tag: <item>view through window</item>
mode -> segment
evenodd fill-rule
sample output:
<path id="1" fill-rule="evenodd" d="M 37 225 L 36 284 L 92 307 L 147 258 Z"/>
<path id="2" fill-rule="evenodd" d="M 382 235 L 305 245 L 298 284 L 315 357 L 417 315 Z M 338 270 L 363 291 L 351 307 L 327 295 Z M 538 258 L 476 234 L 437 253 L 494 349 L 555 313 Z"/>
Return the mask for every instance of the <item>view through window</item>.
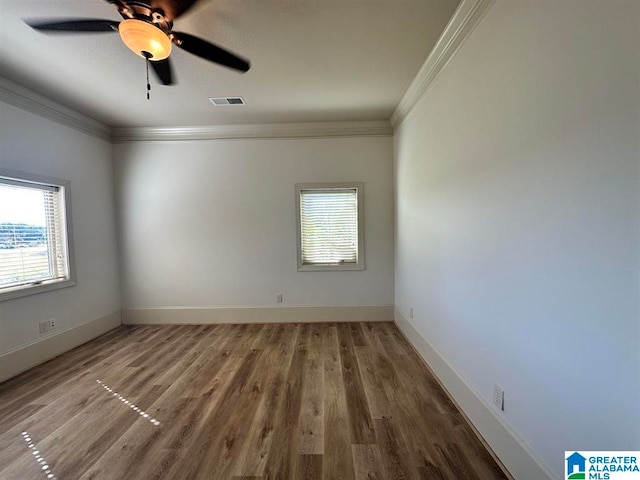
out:
<path id="1" fill-rule="evenodd" d="M 0 293 L 8 291 L 40 285 L 46 283 L 68 280 L 70 276 L 65 219 L 64 186 L 48 185 L 23 180 L 0 177 Z"/>

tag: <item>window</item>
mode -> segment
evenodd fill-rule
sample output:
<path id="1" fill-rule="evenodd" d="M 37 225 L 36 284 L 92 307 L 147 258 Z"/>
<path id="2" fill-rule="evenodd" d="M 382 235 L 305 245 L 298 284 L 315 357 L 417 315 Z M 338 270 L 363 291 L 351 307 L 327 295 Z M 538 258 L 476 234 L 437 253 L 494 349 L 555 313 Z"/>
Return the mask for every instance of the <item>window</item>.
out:
<path id="1" fill-rule="evenodd" d="M 6 171 L 0 169 L 0 301 L 73 285 L 73 266 L 70 253 L 70 227 L 68 222 L 69 202 L 69 182 Z"/>
<path id="2" fill-rule="evenodd" d="M 339 270 L 364 270 L 363 214 L 363 183 L 339 183 L 335 184 L 296 184 L 298 271 Z"/>

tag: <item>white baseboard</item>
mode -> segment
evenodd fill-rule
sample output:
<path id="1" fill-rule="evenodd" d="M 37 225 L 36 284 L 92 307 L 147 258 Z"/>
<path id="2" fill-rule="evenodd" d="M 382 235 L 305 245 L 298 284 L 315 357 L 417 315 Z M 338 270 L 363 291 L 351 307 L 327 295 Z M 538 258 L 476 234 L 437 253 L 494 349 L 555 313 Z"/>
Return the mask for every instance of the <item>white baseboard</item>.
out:
<path id="1" fill-rule="evenodd" d="M 122 309 L 122 324 L 211 324 L 280 323 L 339 322 L 384 321 L 393 321 L 393 305 L 384 305 L 382 306 L 300 306 L 262 307 L 212 307 L 194 308 L 174 307 Z"/>
<path id="2" fill-rule="evenodd" d="M 48 360 L 57 356 L 93 339 L 121 325 L 120 310 L 108 315 L 69 329 L 61 331 L 55 335 L 45 338 L 4 354 L 0 356 L 0 382 L 4 381 Z"/>
<path id="3" fill-rule="evenodd" d="M 395 323 L 404 334 L 441 382 L 452 398 L 503 464 L 516 480 L 555 480 L 556 476 L 553 471 L 518 435 L 494 410 L 460 375 L 436 349 L 418 332 L 411 322 L 404 318 L 396 308 L 395 313 Z"/>

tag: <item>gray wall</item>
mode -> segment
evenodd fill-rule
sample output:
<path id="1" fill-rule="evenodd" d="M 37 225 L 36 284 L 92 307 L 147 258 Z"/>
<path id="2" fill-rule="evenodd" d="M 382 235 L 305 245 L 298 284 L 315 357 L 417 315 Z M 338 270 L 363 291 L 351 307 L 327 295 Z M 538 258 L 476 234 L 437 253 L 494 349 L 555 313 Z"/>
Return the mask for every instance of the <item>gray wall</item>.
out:
<path id="1" fill-rule="evenodd" d="M 393 305 L 393 225 L 392 138 L 376 137 L 306 139 L 256 139 L 170 142 L 136 142 L 114 146 L 121 239 L 123 308 L 192 307 L 258 307 L 274 305 L 278 293 L 284 294 L 284 305 L 325 306 L 350 306 Z M 294 183 L 364 181 L 366 270 L 351 272 L 297 272 Z"/>
<path id="2" fill-rule="evenodd" d="M 639 3 L 620 1 L 500 1 L 496 3 L 394 136 L 396 199 L 396 304 L 400 315 L 411 322 L 415 328 L 481 398 L 490 405 L 494 384 L 504 387 L 507 410 L 496 414 L 561 477 L 564 450 L 640 449 L 640 322 L 639 299 L 640 233 L 640 72 Z"/>
<path id="3" fill-rule="evenodd" d="M 119 316 L 120 304 L 118 278 L 118 261 L 116 243 L 111 144 L 0 101 L 0 165 L 5 169 L 70 180 L 73 234 L 77 280 L 77 286 L 0 302 L 0 355 L 17 351 L 42 340 L 66 333 L 69 339 L 76 328 L 107 316 Z M 38 322 L 52 318 L 57 320 L 56 330 L 44 335 L 38 333 Z M 14 373 L 22 369 L 19 365 L 8 365 L 17 361 L 14 357 L 2 357 L 2 374 L 6 368 Z M 34 357 L 20 359 L 26 368 L 43 359 L 36 352 Z"/>

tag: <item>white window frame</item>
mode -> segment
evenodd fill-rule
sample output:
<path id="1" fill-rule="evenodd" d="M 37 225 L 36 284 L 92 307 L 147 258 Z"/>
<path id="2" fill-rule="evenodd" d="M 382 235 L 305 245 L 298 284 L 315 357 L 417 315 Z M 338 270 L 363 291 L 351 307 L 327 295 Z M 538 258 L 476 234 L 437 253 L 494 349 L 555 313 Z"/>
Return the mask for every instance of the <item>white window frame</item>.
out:
<path id="1" fill-rule="evenodd" d="M 62 236 L 66 242 L 66 252 L 68 267 L 68 275 L 64 279 L 45 280 L 18 286 L 0 289 L 0 302 L 12 299 L 46 292 L 69 287 L 76 285 L 76 273 L 74 257 L 72 226 L 70 182 L 65 180 L 9 170 L 0 168 L 0 180 L 8 180 L 7 184 L 12 182 L 27 184 L 31 184 L 37 189 L 39 184 L 45 189 L 55 188 L 61 190 L 63 199 L 63 210 L 61 214 L 63 218 Z"/>
<path id="2" fill-rule="evenodd" d="M 364 232 L 364 182 L 340 182 L 338 183 L 303 183 L 295 185 L 296 197 L 296 218 L 297 240 L 297 269 L 302 272 L 307 271 L 361 271 L 365 269 Z M 339 263 L 315 264 L 307 264 L 303 263 L 302 249 L 301 214 L 300 203 L 301 191 L 315 190 L 319 191 L 326 190 L 357 190 L 357 212 L 358 234 L 357 257 L 356 263 L 343 264 Z"/>

